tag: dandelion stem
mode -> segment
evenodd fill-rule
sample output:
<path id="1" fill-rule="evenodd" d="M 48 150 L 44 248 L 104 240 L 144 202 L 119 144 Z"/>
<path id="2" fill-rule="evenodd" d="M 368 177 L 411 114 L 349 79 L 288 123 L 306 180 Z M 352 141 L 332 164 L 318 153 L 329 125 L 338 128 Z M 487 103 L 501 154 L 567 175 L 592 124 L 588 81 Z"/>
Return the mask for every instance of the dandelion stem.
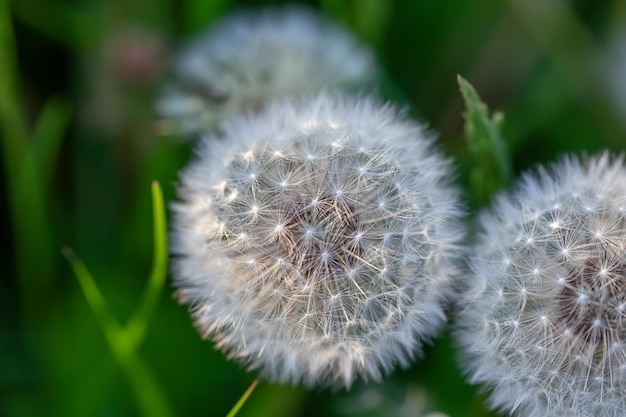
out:
<path id="1" fill-rule="evenodd" d="M 235 417 L 238 413 L 247 400 L 258 384 L 258 380 L 254 380 L 238 401 L 233 407 L 226 417 Z"/>

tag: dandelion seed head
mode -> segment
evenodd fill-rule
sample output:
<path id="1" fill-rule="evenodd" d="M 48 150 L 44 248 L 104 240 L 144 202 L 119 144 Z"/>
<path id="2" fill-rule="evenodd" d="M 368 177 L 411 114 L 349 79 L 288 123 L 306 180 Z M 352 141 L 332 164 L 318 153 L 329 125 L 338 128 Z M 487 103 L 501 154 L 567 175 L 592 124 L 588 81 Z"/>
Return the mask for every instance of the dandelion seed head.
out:
<path id="1" fill-rule="evenodd" d="M 224 126 L 222 141 L 209 139 L 198 151 L 198 156 L 181 175 L 180 200 L 174 207 L 172 249 L 175 256 L 175 277 L 181 298 L 189 307 L 199 330 L 230 357 L 244 363 L 273 381 L 349 387 L 356 377 L 377 380 L 397 366 L 406 366 L 445 322 L 444 303 L 451 291 L 452 277 L 458 273 L 459 242 L 463 237 L 457 191 L 449 185 L 450 165 L 432 148 L 432 140 L 421 127 L 373 99 L 351 99 L 323 94 L 310 100 L 279 100 L 260 113 L 241 117 Z M 276 179 L 289 177 L 289 187 L 281 187 Z M 304 124 L 316 126 L 305 134 L 299 128 Z M 242 158 L 243 150 L 253 149 L 251 158 Z M 368 166 L 367 175 L 359 174 L 360 166 Z M 278 148 L 285 158 L 273 158 Z M 379 201 L 385 200 L 385 211 L 380 210 Z M 250 172 L 256 172 L 255 181 L 249 181 Z M 238 199 L 228 198 L 236 189 Z M 313 150 L 315 159 L 307 157 Z"/>
<path id="2" fill-rule="evenodd" d="M 512 193 L 500 195 L 491 211 L 481 216 L 482 233 L 470 259 L 477 289 L 465 298 L 457 335 L 466 352 L 466 365 L 473 382 L 485 383 L 493 390 L 490 400 L 492 406 L 514 412 L 516 416 L 573 417 L 626 415 L 626 380 L 620 371 L 626 363 L 626 315 L 622 309 L 626 300 L 626 220 L 620 210 L 626 202 L 626 168 L 623 158 L 604 153 L 598 156 L 580 159 L 568 157 L 533 174 L 525 174 Z M 504 324 L 497 332 L 484 328 L 484 320 Z M 503 253 L 510 263 L 502 266 Z M 524 291 L 523 297 L 516 295 L 521 287 Z M 528 244 L 528 236 L 532 236 L 533 244 Z M 538 311 L 541 325 L 536 322 Z M 517 326 L 505 326 L 514 322 Z"/>
<path id="3" fill-rule="evenodd" d="M 157 105 L 157 111 L 176 126 L 181 133 L 193 135 L 213 129 L 224 120 L 242 111 L 258 111 L 267 101 L 284 96 L 306 95 L 328 89 L 352 89 L 363 88 L 371 83 L 377 71 L 373 52 L 358 42 L 348 31 L 308 9 L 293 6 L 285 8 L 271 8 L 238 12 L 217 22 L 206 33 L 188 43 L 175 63 L 173 82 L 165 90 Z M 299 128 L 304 132 L 315 128 L 315 120 L 304 121 Z M 336 129 L 341 123 L 331 118 L 326 124 L 327 129 Z"/>

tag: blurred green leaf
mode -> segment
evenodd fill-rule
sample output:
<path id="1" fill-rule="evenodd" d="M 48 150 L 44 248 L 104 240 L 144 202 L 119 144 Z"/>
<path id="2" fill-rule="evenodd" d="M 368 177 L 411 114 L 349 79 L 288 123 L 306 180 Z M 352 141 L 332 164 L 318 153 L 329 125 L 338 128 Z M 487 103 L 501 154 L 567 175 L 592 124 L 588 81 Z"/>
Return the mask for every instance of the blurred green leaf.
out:
<path id="1" fill-rule="evenodd" d="M 382 46 L 383 40 L 392 15 L 394 2 L 387 0 L 360 0 L 356 1 L 352 0 L 352 12 L 353 26 L 358 34 L 368 43 L 378 48 Z"/>
<path id="2" fill-rule="evenodd" d="M 20 0 L 13 2 L 16 16 L 24 23 L 33 29 L 74 51 L 84 51 L 91 46 L 98 37 L 97 33 L 102 27 L 102 21 L 68 2 L 48 0 Z"/>
<path id="3" fill-rule="evenodd" d="M 12 219 L 14 230 L 14 237 L 16 241 L 16 261 L 21 290 L 22 307 L 25 314 L 25 320 L 29 322 L 31 317 L 36 320 L 37 312 L 49 302 L 49 293 L 53 287 L 56 260 L 54 256 L 55 248 L 51 227 L 51 223 L 45 191 L 35 153 L 29 150 L 23 157 L 17 172 L 10 173 L 11 191 Z M 37 261 L 33 263 L 33 254 L 37 255 Z"/>
<path id="4" fill-rule="evenodd" d="M 129 339 L 128 344 L 123 346 L 122 352 L 135 350 L 144 338 L 148 324 L 160 297 L 166 280 L 168 255 L 167 248 L 167 228 L 164 202 L 161 187 L 157 181 L 153 181 L 151 187 L 152 191 L 154 244 L 154 259 L 152 271 L 149 278 L 147 287 L 140 306 L 124 329 L 118 324 L 91 276 L 84 265 L 70 248 L 64 247 L 63 251 L 80 283 L 82 289 L 92 310 L 97 317 L 111 345 L 115 344 L 122 334 L 124 340 Z"/>
<path id="5" fill-rule="evenodd" d="M 115 347 L 116 351 L 121 353 L 127 355 L 131 347 L 120 341 L 124 340 L 120 336 L 123 332 L 122 328 L 118 324 L 96 284 L 93 278 L 82 261 L 76 255 L 72 249 L 68 247 L 64 247 L 63 252 L 79 282 L 80 286 L 91 309 L 98 320 L 108 342 L 111 347 Z"/>
<path id="6" fill-rule="evenodd" d="M 71 112 L 68 104 L 59 98 L 48 99 L 43 108 L 40 114 L 32 136 L 32 152 L 36 162 L 38 174 L 41 179 L 42 185 L 49 184 L 53 174 L 54 166 L 57 160 L 59 149 L 70 120 Z"/>
<path id="7" fill-rule="evenodd" d="M 339 21 L 349 24 L 349 13 L 348 2 L 345 0 L 320 0 L 321 6 L 324 11 L 328 14 L 335 17 Z"/>
<path id="8" fill-rule="evenodd" d="M 21 291 L 21 299 L 24 322 L 29 324 L 28 331 L 38 328 L 37 311 L 48 303 L 55 264 L 49 217 L 37 161 L 34 154 L 29 147 L 31 143 L 19 85 L 12 21 L 8 0 L 0 0 L 0 124 L 5 174 L 7 185 L 11 215 L 11 221 L 15 243 L 15 264 Z M 32 260 L 36 254 L 37 262 Z"/>
<path id="9" fill-rule="evenodd" d="M 408 109 L 412 116 L 417 119 L 423 119 L 424 117 L 412 102 L 410 98 L 389 74 L 384 68 L 380 68 L 377 83 L 378 90 L 383 99 L 392 103 L 398 108 L 403 109 Z"/>
<path id="10" fill-rule="evenodd" d="M 14 40 L 13 27 L 11 17 L 9 0 L 0 0 L 0 125 L 2 129 L 2 142 L 5 165 L 9 178 L 17 172 L 26 150 L 28 133 L 26 120 L 22 111 L 22 105 L 19 99 L 18 90 L 17 67 Z"/>
<path id="11" fill-rule="evenodd" d="M 380 47 L 389 24 L 392 15 L 394 2 L 386 0 L 321 0 L 321 4 L 322 8 L 326 13 L 345 25 L 353 29 L 358 35 L 362 39 L 374 47 Z"/>
<path id="12" fill-rule="evenodd" d="M 595 121 L 599 134 L 620 148 L 624 143 L 623 130 L 614 128 L 616 119 L 610 106 L 602 105 L 607 96 L 607 89 L 599 87 L 597 82 L 589 82 L 589 80 L 599 80 L 607 75 L 607 65 L 621 67 L 620 58 L 616 59 L 607 54 L 606 45 L 601 44 L 586 22 L 584 17 L 577 13 L 574 3 L 563 0 L 552 1 L 530 0 L 510 0 L 511 9 L 522 26 L 549 60 L 551 64 L 558 73 L 559 81 L 566 82 L 568 90 L 574 94 L 576 99 L 586 107 L 586 111 Z M 617 114 L 617 120 L 624 120 L 623 114 Z M 607 10 L 608 16 L 617 10 Z M 583 137 L 582 141 L 588 140 Z"/>
<path id="13" fill-rule="evenodd" d="M 170 417 L 175 415 L 167 401 L 167 397 L 148 368 L 135 352 L 126 356 L 117 358 L 126 374 L 141 412 L 146 417 Z"/>
<path id="14" fill-rule="evenodd" d="M 226 10 L 232 6 L 232 0 L 189 0 L 185 2 L 184 9 L 185 17 L 184 22 L 187 33 L 194 33 L 202 30 L 215 18 Z"/>
<path id="15" fill-rule="evenodd" d="M 165 396 L 147 367 L 136 354 L 136 345 L 125 330 L 120 326 L 113 316 L 95 282 L 93 278 L 83 263 L 74 253 L 71 249 L 66 247 L 63 251 L 80 283 L 81 287 L 89 305 L 99 322 L 109 346 L 118 363 L 126 375 L 142 414 L 146 417 L 168 417 L 173 415 Z"/>
<path id="16" fill-rule="evenodd" d="M 496 112 L 491 116 L 487 107 L 481 100 L 476 91 L 471 84 L 459 75 L 458 82 L 466 106 L 465 121 L 465 135 L 469 149 L 474 158 L 474 163 L 470 173 L 470 178 L 474 202 L 480 205 L 486 204 L 493 193 L 502 187 L 510 183 L 513 173 L 511 159 L 501 132 L 504 114 Z"/>

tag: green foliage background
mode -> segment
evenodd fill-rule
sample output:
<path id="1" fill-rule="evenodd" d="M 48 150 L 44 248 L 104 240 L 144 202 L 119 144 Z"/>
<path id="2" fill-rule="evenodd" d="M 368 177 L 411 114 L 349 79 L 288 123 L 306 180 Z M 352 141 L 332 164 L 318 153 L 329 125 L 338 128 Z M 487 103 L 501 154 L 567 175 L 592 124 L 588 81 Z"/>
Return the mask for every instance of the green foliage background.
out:
<path id="1" fill-rule="evenodd" d="M 0 202 L 2 249 L 0 292 L 0 416 L 225 416 L 255 377 L 200 340 L 184 308 L 174 302 L 169 281 L 161 294 L 158 279 L 148 280 L 153 260 L 151 180 L 160 181 L 166 202 L 173 200 L 177 173 L 190 157 L 189 144 L 167 136 L 153 114 L 153 103 L 178 45 L 230 10 L 285 2 L 256 0 L 0 0 L 0 128 L 3 162 Z M 626 1 L 486 0 L 325 0 L 304 2 L 345 25 L 375 49 L 386 73 L 379 89 L 439 133 L 441 147 L 458 161 L 459 176 L 474 214 L 488 202 L 492 192 L 507 182 L 509 167 L 514 174 L 568 152 L 626 151 Z M 262 380 L 238 416 L 420 416 L 437 410 L 453 417 L 480 417 L 496 415 L 485 410 L 484 395 L 465 383 L 455 359 L 455 348 L 448 334 L 441 337 L 411 369 L 396 372 L 381 384 L 357 383 L 349 393 L 276 386 Z M 489 107 L 504 112 L 504 120 L 483 117 L 504 141 L 508 167 L 502 171 L 497 149 L 477 139 L 469 144 L 464 138 L 463 100 L 457 84 L 457 73 L 472 83 Z M 109 331 L 83 289 L 95 283 L 117 329 Z M 94 281 L 78 281 L 60 248 L 71 246 L 91 272 Z M 146 293 L 157 302 L 143 311 Z M 66 251 L 75 269 L 79 260 Z"/>

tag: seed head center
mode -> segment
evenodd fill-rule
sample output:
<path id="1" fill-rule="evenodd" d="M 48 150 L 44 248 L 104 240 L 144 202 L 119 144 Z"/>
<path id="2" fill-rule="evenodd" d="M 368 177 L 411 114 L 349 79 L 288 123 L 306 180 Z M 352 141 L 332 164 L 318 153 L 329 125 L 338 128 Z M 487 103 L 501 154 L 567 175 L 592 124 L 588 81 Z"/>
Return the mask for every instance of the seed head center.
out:
<path id="1" fill-rule="evenodd" d="M 308 280 L 322 280 L 328 277 L 335 277 L 355 268 L 363 249 L 359 242 L 361 236 L 359 232 L 361 219 L 354 206 L 346 203 L 329 194 L 316 197 L 314 203 L 296 196 L 287 207 L 285 215 L 286 223 L 285 227 L 289 232 L 289 237 L 279 244 L 287 260 L 299 270 L 301 275 Z"/>
<path id="2" fill-rule="evenodd" d="M 566 282 L 559 296 L 562 320 L 566 327 L 579 336 L 595 341 L 626 341 L 626 313 L 623 307 L 626 300 L 626 261 L 616 262 L 608 262 L 600 258 L 588 258 L 581 267 L 571 268 L 566 278 Z"/>

